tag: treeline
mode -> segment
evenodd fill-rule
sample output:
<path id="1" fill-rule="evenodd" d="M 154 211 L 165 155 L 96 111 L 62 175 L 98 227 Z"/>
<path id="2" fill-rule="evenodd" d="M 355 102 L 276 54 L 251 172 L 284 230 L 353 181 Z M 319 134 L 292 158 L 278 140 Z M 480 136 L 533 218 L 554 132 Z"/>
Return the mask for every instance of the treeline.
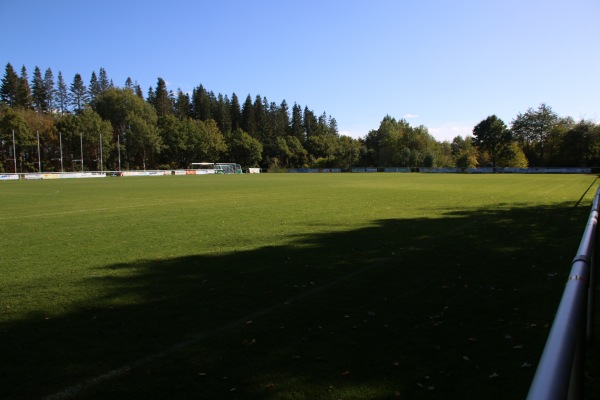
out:
<path id="1" fill-rule="evenodd" d="M 457 137 L 451 142 L 437 142 L 425 126 L 412 127 L 404 120 L 385 116 L 378 127 L 359 140 L 339 134 L 336 119 L 326 113 L 318 114 L 295 103 L 290 107 L 286 101 L 272 102 L 265 97 L 247 95 L 242 103 L 234 92 L 231 97 L 209 91 L 200 85 L 190 93 L 168 91 L 162 77 L 144 95 L 139 85 L 129 77 L 121 88 L 116 86 L 103 68 L 93 72 L 86 86 L 81 74 L 76 74 L 68 86 L 59 71 L 57 81 L 49 68 L 43 74 L 37 66 L 30 82 L 25 66 L 18 75 L 9 62 L 6 66 L 0 89 L 0 172 L 29 171 L 152 169 L 186 168 L 192 161 L 235 162 L 245 167 L 259 167 L 271 170 L 302 167 L 321 168 L 349 168 L 353 166 L 446 167 L 509 166 L 600 166 L 600 130 L 594 122 L 558 116 L 545 104 L 517 116 L 509 127 L 493 115 L 474 127 L 473 136 Z"/>
<path id="2" fill-rule="evenodd" d="M 37 66 L 30 84 L 25 66 L 19 76 L 9 62 L 6 67 L 0 90 L 0 125 L 2 166 L 3 171 L 11 171 L 16 158 L 18 171 L 38 170 L 40 160 L 45 171 L 66 170 L 185 168 L 190 162 L 207 161 L 237 162 L 246 167 L 279 168 L 317 166 L 350 166 L 358 161 L 361 144 L 359 140 L 339 134 L 336 120 L 324 112 L 318 115 L 308 108 L 295 104 L 290 108 L 285 100 L 278 104 L 258 95 L 252 98 L 249 94 L 242 103 L 234 92 L 231 97 L 206 90 L 201 84 L 190 93 L 168 91 L 164 80 L 158 77 L 156 87 L 150 87 L 145 98 L 139 85 L 128 78 L 123 87 L 116 87 L 103 68 L 93 73 L 87 86 L 79 73 L 68 87 L 59 71 L 57 82 L 49 68 L 43 75 Z M 38 160 L 38 135 L 40 147 Z"/>

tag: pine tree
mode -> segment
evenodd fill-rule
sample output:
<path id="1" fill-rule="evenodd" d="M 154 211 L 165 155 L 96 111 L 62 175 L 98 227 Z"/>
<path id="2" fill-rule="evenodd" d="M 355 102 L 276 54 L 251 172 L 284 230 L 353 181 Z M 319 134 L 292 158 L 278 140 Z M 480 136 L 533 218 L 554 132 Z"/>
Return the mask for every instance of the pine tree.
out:
<path id="1" fill-rule="evenodd" d="M 99 86 L 99 90 L 100 94 L 104 93 L 114 85 L 109 81 L 106 70 L 102 67 L 99 70 L 98 80 Z"/>
<path id="2" fill-rule="evenodd" d="M 191 108 L 190 103 L 190 98 L 188 94 L 183 92 L 178 87 L 177 98 L 175 102 L 174 109 L 176 115 L 180 120 L 184 120 L 190 117 Z"/>
<path id="3" fill-rule="evenodd" d="M 234 132 L 241 128 L 241 111 L 238 96 L 233 92 L 230 107 L 231 129 L 232 132 Z"/>
<path id="4" fill-rule="evenodd" d="M 57 84 L 56 91 L 56 96 L 57 106 L 60 111 L 62 116 L 68 108 L 68 99 L 69 101 L 67 85 L 64 82 L 61 71 L 59 71 Z"/>
<path id="5" fill-rule="evenodd" d="M 34 72 L 31 88 L 32 92 L 32 100 L 35 111 L 46 113 L 48 109 L 47 99 L 45 85 L 42 77 L 41 70 L 36 65 Z"/>
<path id="6" fill-rule="evenodd" d="M 49 112 L 54 112 L 56 103 L 55 99 L 54 82 L 54 77 L 51 69 L 49 68 L 45 71 L 44 78 L 44 86 L 46 94 L 47 104 Z"/>
<path id="7" fill-rule="evenodd" d="M 277 124 L 276 129 L 278 134 L 282 135 L 290 133 L 290 123 L 289 110 L 288 105 L 285 98 L 281 103 L 277 111 Z"/>
<path id="8" fill-rule="evenodd" d="M 70 92 L 69 99 L 72 106 L 75 112 L 79 112 L 82 110 L 88 99 L 86 87 L 80 74 L 78 72 L 74 77 L 73 81 L 70 87 Z"/>
<path id="9" fill-rule="evenodd" d="M 251 96 L 248 94 L 241 111 L 241 129 L 252 136 L 256 135 L 256 124 L 254 114 L 253 106 Z"/>
<path id="10" fill-rule="evenodd" d="M 215 106 L 213 113 L 214 118 L 218 126 L 220 131 L 224 134 L 228 134 L 231 130 L 231 126 L 230 107 L 229 100 L 226 95 L 224 98 L 223 95 L 219 93 L 216 101 Z"/>
<path id="11" fill-rule="evenodd" d="M 307 106 L 305 106 L 304 111 L 303 119 L 304 125 L 304 129 L 306 136 L 307 141 L 311 136 L 318 134 L 319 130 L 319 126 L 318 121 L 313 111 L 309 110 Z"/>
<path id="12" fill-rule="evenodd" d="M 327 115 L 324 111 L 323 113 L 318 119 L 318 134 L 323 135 L 325 135 L 329 133 L 328 120 Z"/>
<path id="13" fill-rule="evenodd" d="M 299 139 L 301 143 L 304 143 L 306 138 L 304 131 L 304 127 L 302 109 L 300 105 L 294 103 L 294 106 L 292 108 L 292 114 L 290 128 L 290 135 L 294 136 Z"/>
<path id="14" fill-rule="evenodd" d="M 31 90 L 29 85 L 26 67 L 22 66 L 20 79 L 19 80 L 19 85 L 18 89 L 16 102 L 16 106 L 29 109 L 32 108 L 32 101 Z"/>
<path id="15" fill-rule="evenodd" d="M 154 93 L 153 105 L 159 117 L 173 113 L 173 103 L 170 95 L 167 90 L 166 83 L 163 79 L 159 77 L 157 81 L 157 85 L 156 89 Z"/>
<path id="16" fill-rule="evenodd" d="M 192 91 L 192 106 L 194 117 L 198 120 L 207 121 L 212 118 L 211 111 L 211 103 L 209 95 L 203 86 L 200 85 Z"/>
<path id="17" fill-rule="evenodd" d="M 254 127 L 253 132 L 249 132 L 251 135 L 260 140 L 266 129 L 266 124 L 265 111 L 263 106 L 263 102 L 260 95 L 256 95 L 254 103 L 252 108 L 253 112 L 254 122 Z"/>
<path id="18" fill-rule="evenodd" d="M 128 77 L 125 82 L 125 88 L 128 89 L 133 90 L 133 83 L 131 78 L 129 77 Z"/>
<path id="19" fill-rule="evenodd" d="M 336 119 L 329 115 L 328 120 L 328 129 L 330 133 L 335 135 L 337 136 L 339 135 L 337 122 Z"/>
<path id="20" fill-rule="evenodd" d="M 148 90 L 148 93 L 146 99 L 147 103 L 148 103 L 154 106 L 156 99 L 155 92 L 154 94 L 154 89 L 150 86 Z"/>
<path id="21" fill-rule="evenodd" d="M 89 97 L 90 101 L 92 101 L 101 94 L 100 85 L 96 74 L 95 71 L 92 71 L 90 82 L 88 88 Z"/>
<path id="22" fill-rule="evenodd" d="M 16 105 L 20 83 L 20 79 L 10 63 L 6 63 L 5 72 L 0 89 L 0 100 L 5 104 L 11 107 L 17 106 Z"/>
<path id="23" fill-rule="evenodd" d="M 143 92 L 140 85 L 136 83 L 134 85 L 134 92 L 139 98 L 144 99 Z"/>

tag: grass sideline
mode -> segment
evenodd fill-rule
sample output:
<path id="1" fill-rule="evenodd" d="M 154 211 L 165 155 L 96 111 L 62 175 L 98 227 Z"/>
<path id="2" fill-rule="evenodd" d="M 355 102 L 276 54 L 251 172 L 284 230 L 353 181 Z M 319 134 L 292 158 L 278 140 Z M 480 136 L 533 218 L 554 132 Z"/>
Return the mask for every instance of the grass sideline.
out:
<path id="1" fill-rule="evenodd" d="M 120 372 L 78 391 L 73 398 L 163 398 L 252 399 L 525 398 L 588 215 L 597 177 L 578 175 L 289 174 L 233 176 L 125 178 L 86 180 L 1 182 L 0 189 L 2 248 L 0 255 L 0 348 L 4 361 L 0 367 L 0 397 L 4 399 L 44 398 L 57 394 L 67 398 L 65 390 L 114 371 Z M 591 390 L 597 392 L 596 382 L 590 381 Z"/>

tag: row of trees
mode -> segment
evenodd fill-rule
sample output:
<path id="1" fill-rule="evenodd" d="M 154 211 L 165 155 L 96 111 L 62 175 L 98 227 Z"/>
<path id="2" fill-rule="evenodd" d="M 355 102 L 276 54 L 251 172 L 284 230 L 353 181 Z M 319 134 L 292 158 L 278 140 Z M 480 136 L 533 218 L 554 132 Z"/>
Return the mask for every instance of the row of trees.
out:
<path id="1" fill-rule="evenodd" d="M 285 99 L 279 104 L 268 101 L 266 97 L 248 95 L 242 105 L 235 92 L 231 98 L 208 91 L 200 84 L 190 95 L 179 90 L 175 93 L 167 90 L 165 80 L 158 78 L 156 87 L 150 87 L 146 99 L 138 85 L 128 78 L 123 88 L 116 87 L 101 67 L 98 75 L 93 71 L 88 87 L 84 84 L 80 74 L 76 74 L 68 89 L 59 71 L 58 83 L 54 83 L 52 71 L 48 68 L 42 79 L 40 70 L 37 66 L 30 86 L 24 66 L 19 77 L 11 65 L 7 64 L 0 89 L 0 126 L 2 162 L 1 169 L 10 170 L 16 158 L 19 171 L 37 170 L 41 163 L 46 171 L 60 169 L 95 169 L 182 168 L 195 161 L 234 161 L 246 166 L 260 166 L 264 168 L 343 165 L 350 166 L 357 158 L 349 159 L 348 154 L 358 154 L 359 140 L 339 135 L 336 120 L 325 113 L 317 116 L 310 108 L 294 104 L 290 110 Z M 16 133 L 16 146 L 12 146 L 12 131 Z M 37 150 L 38 135 L 41 144 L 39 155 Z"/>
<path id="2" fill-rule="evenodd" d="M 509 127 L 496 116 L 490 116 L 474 127 L 473 136 L 457 137 L 451 142 L 437 142 L 424 126 L 412 127 L 406 121 L 385 116 L 377 129 L 358 139 L 339 134 L 336 120 L 325 113 L 318 115 L 308 108 L 295 104 L 290 108 L 285 100 L 278 104 L 258 95 L 252 98 L 249 94 L 242 103 L 236 95 L 217 95 L 200 85 L 190 93 L 168 91 L 164 80 L 158 77 L 156 87 L 150 87 L 145 98 L 139 85 L 128 78 L 123 87 L 116 87 L 102 67 L 98 74 L 92 72 L 89 84 L 85 84 L 79 73 L 68 87 L 59 71 L 57 83 L 50 68 L 43 73 L 36 67 L 30 84 L 25 66 L 19 76 L 8 63 L 0 87 L 0 171 L 25 171 L 48 171 L 71 170 L 184 168 L 193 161 L 225 161 L 266 168 L 305 167 L 399 166 L 464 167 L 487 166 L 600 166 L 600 130 L 594 122 L 559 117 L 545 104 L 517 116 Z"/>
<path id="3" fill-rule="evenodd" d="M 529 164 L 533 166 L 582 167 L 600 166 L 600 125 L 592 121 L 582 119 L 578 123 L 572 117 L 561 117 L 553 111 L 551 107 L 543 103 L 536 109 L 530 108 L 524 113 L 520 113 L 511 121 L 510 128 L 500 119 L 494 115 L 490 116 L 474 127 L 472 144 L 478 149 L 478 153 L 485 163 L 492 166 L 519 166 Z"/>
<path id="4" fill-rule="evenodd" d="M 592 121 L 583 119 L 577 122 L 572 117 L 561 117 L 554 112 L 550 106 L 543 103 L 536 109 L 530 108 L 524 113 L 519 113 L 511 122 L 509 126 L 495 115 L 489 116 L 474 127 L 472 136 L 463 137 L 457 136 L 450 142 L 438 142 L 430 135 L 424 126 L 412 127 L 404 120 L 397 120 L 387 115 L 383 120 L 378 129 L 370 132 L 363 141 L 366 153 L 359 160 L 365 165 L 388 166 L 461 167 L 463 168 L 484 167 L 511 167 L 524 168 L 529 166 L 544 167 L 600 167 L 600 125 Z"/>

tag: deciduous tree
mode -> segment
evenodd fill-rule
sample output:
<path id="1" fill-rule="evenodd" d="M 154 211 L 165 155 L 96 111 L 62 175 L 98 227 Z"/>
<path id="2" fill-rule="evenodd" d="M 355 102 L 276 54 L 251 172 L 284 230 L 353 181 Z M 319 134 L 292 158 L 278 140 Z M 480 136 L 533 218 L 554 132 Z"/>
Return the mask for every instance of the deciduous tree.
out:
<path id="1" fill-rule="evenodd" d="M 473 132 L 473 142 L 481 151 L 485 151 L 489 154 L 492 167 L 496 167 L 497 165 L 498 158 L 502 151 L 508 147 L 512 141 L 512 137 L 504 122 L 495 115 L 491 115 L 474 127 Z"/>
<path id="2" fill-rule="evenodd" d="M 511 123 L 511 130 L 523 148 L 528 159 L 535 165 L 542 165 L 545 161 L 545 149 L 547 141 L 553 127 L 558 121 L 558 116 L 547 104 L 541 103 L 537 110 L 530 108 L 523 114 L 519 113 L 515 119 Z"/>
<path id="3" fill-rule="evenodd" d="M 4 162 L 4 167 L 6 171 L 17 172 L 22 172 L 28 170 L 33 170 L 33 164 L 34 160 L 32 150 L 36 143 L 35 136 L 26 120 L 25 113 L 30 111 L 20 109 L 16 110 L 8 107 L 0 109 L 0 146 L 2 146 L 2 158 Z M 13 171 L 16 158 L 17 171 Z M 13 143 L 13 131 L 15 140 Z M 16 154 L 12 152 L 16 148 Z"/>
<path id="4" fill-rule="evenodd" d="M 149 168 L 156 162 L 156 155 L 161 151 L 162 143 L 157 126 L 157 116 L 153 107 L 128 89 L 109 89 L 92 103 L 93 108 L 104 119 L 110 121 L 113 127 L 114 142 L 117 137 L 123 148 L 121 152 L 124 168 Z"/>
<path id="5" fill-rule="evenodd" d="M 227 139 L 228 145 L 228 152 L 230 160 L 239 164 L 245 167 L 254 167 L 258 166 L 262 158 L 262 150 L 263 152 L 262 144 L 256 139 L 252 137 L 247 133 L 240 129 L 238 129 L 230 134 Z"/>

